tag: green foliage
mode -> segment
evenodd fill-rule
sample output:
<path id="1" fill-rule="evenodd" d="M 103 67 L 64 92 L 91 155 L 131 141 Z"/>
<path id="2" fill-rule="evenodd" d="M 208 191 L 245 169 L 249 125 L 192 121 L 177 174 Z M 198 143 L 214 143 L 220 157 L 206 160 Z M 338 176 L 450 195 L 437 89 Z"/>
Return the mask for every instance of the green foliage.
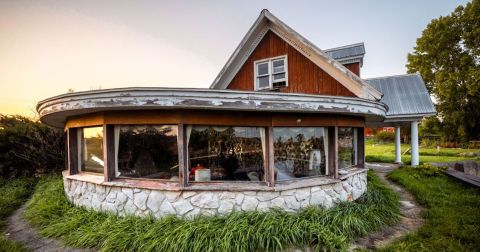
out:
<path id="1" fill-rule="evenodd" d="M 405 238 L 394 243 L 383 250 L 386 251 L 477 251 L 480 247 L 480 239 L 478 239 L 478 233 L 480 225 L 480 216 L 478 212 L 480 204 L 480 190 L 449 177 L 443 174 L 438 174 L 435 176 L 428 176 L 420 169 L 408 167 L 398 169 L 389 174 L 389 178 L 397 182 L 402 185 L 415 196 L 418 202 L 426 207 L 426 211 L 424 214 L 426 221 L 424 225 L 416 232 L 409 235 Z"/>
<path id="2" fill-rule="evenodd" d="M 4 236 L 0 235 L 0 252 L 22 252 L 27 250 L 20 244 L 16 242 L 6 239 Z"/>
<path id="3" fill-rule="evenodd" d="M 439 176 L 443 175 L 443 172 L 449 167 L 441 167 L 433 166 L 428 163 L 426 163 L 418 166 L 417 169 L 418 169 L 414 175 L 416 178 L 425 177 L 432 177 Z"/>
<path id="4" fill-rule="evenodd" d="M 435 97 L 437 102 L 436 106 L 439 116 L 442 120 L 441 125 L 444 140 L 448 141 L 465 143 L 473 139 L 480 139 L 480 28 L 480 0 L 474 0 L 464 6 L 459 6 L 449 15 L 433 19 L 417 40 L 417 44 L 413 52 L 409 54 L 407 67 L 409 73 L 419 72 L 423 78 L 428 89 Z"/>
<path id="5" fill-rule="evenodd" d="M 456 149 L 446 148 L 441 148 L 439 151 L 435 148 L 430 148 L 420 147 L 419 153 L 420 155 L 420 162 L 426 163 L 429 162 L 450 162 L 464 160 L 471 160 L 475 158 L 473 157 L 462 156 L 462 153 L 467 153 L 471 152 L 476 153 L 480 150 L 455 148 Z M 393 163 L 395 160 L 395 143 L 382 144 L 378 144 L 371 141 L 366 141 L 366 162 L 378 162 Z M 401 145 L 402 159 L 403 164 L 411 164 L 411 157 L 410 153 L 403 154 L 406 150 L 410 148 L 410 145 L 404 144 Z"/>
<path id="6" fill-rule="evenodd" d="M 276 251 L 293 247 L 310 247 L 317 251 L 333 251 L 346 250 L 350 241 L 354 238 L 361 236 L 395 222 L 399 219 L 399 206 L 398 195 L 391 189 L 385 185 L 374 175 L 369 173 L 368 193 L 356 202 L 344 202 L 330 209 L 311 207 L 299 213 L 288 213 L 284 211 L 233 213 L 224 217 L 215 216 L 211 217 L 203 216 L 191 220 L 187 220 L 171 216 L 158 219 L 133 217 L 118 217 L 111 214 L 97 212 L 72 206 L 67 200 L 63 192 L 63 183 L 60 177 L 49 177 L 40 182 L 24 216 L 46 236 L 60 238 L 68 245 L 80 247 L 96 248 L 105 251 Z"/>
<path id="7" fill-rule="evenodd" d="M 0 230 L 4 227 L 6 218 L 10 215 L 30 196 L 33 191 L 35 182 L 33 179 L 29 179 L 23 178 L 12 180 L 4 180 L 0 178 Z M 0 251 L 24 251 L 20 244 L 11 241 L 7 239 L 0 233 Z"/>
<path id="8" fill-rule="evenodd" d="M 31 176 L 50 171 L 61 171 L 64 166 L 64 137 L 62 131 L 53 129 L 41 123 L 22 116 L 9 116 L 0 114 L 0 177 L 11 178 L 9 177 Z"/>
<path id="9" fill-rule="evenodd" d="M 376 140 L 383 143 L 386 142 L 393 142 L 395 138 L 395 134 L 394 132 L 380 131 L 375 134 L 375 136 Z"/>

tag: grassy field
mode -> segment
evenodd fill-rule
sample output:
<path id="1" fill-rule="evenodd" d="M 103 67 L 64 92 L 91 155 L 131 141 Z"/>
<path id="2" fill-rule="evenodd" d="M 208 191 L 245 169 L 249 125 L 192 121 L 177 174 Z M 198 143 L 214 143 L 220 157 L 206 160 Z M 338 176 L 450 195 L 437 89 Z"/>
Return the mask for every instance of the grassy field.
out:
<path id="1" fill-rule="evenodd" d="M 33 190 L 34 186 L 34 181 L 30 179 L 24 179 L 6 180 L 0 179 L 0 230 L 4 228 L 6 219 L 9 215 L 19 207 L 31 194 Z M 0 233 L 0 251 L 24 251 L 21 245 L 6 239 L 3 233 Z"/>
<path id="2" fill-rule="evenodd" d="M 420 147 L 419 151 L 420 159 L 420 163 L 435 162 L 450 162 L 462 160 L 475 160 L 477 157 L 464 157 L 459 154 L 463 153 L 471 152 L 476 153 L 480 150 L 469 149 L 453 148 L 441 148 L 439 152 L 434 148 L 426 148 Z M 366 162 L 382 162 L 393 163 L 395 160 L 395 147 L 394 143 L 387 143 L 383 144 L 377 143 L 371 140 L 366 140 Z M 407 154 L 403 155 L 406 150 L 410 148 L 410 145 L 406 144 L 401 144 L 402 156 L 402 162 L 405 164 L 411 164 L 411 155 Z"/>
<path id="3" fill-rule="evenodd" d="M 382 251 L 479 251 L 480 247 L 480 240 L 478 235 L 480 231 L 480 189 L 472 187 L 447 176 L 440 172 L 425 172 L 420 169 L 407 167 L 396 170 L 389 174 L 389 178 L 397 182 L 403 186 L 414 195 L 419 203 L 426 207 L 425 217 L 427 222 L 416 232 L 409 235 L 400 241 L 393 243 Z"/>
<path id="4" fill-rule="evenodd" d="M 40 182 L 28 206 L 24 216 L 45 236 L 59 238 L 69 245 L 77 247 L 96 248 L 105 251 L 278 251 L 284 248 L 310 246 L 316 251 L 335 251 L 347 249 L 352 239 L 366 234 L 398 220 L 399 208 L 398 196 L 393 190 L 386 186 L 374 174 L 369 174 L 368 193 L 357 202 L 344 202 L 330 209 L 311 207 L 299 213 L 287 213 L 283 211 L 234 213 L 224 217 L 200 217 L 193 220 L 186 220 L 171 216 L 156 220 L 152 218 L 127 217 L 121 218 L 110 214 L 91 211 L 75 207 L 68 203 L 63 191 L 62 179 L 56 177 L 51 177 Z"/>

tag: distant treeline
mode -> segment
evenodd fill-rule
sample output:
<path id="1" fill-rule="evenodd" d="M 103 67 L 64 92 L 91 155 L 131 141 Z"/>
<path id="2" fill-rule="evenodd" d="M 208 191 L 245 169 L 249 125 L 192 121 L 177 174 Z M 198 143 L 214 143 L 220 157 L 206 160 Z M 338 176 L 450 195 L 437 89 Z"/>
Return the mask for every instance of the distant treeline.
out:
<path id="1" fill-rule="evenodd" d="M 65 138 L 62 130 L 49 127 L 36 120 L 17 115 L 4 115 L 0 114 L 0 176 L 6 178 L 25 176 L 31 177 L 46 173 L 57 173 L 64 169 Z"/>

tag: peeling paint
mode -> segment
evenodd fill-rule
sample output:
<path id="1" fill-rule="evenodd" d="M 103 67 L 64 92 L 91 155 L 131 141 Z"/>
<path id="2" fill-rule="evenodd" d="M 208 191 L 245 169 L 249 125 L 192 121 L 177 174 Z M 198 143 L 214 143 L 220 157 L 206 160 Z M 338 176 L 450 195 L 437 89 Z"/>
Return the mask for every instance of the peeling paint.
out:
<path id="1" fill-rule="evenodd" d="M 319 95 L 307 95 L 266 92 L 261 93 L 236 91 L 224 91 L 208 89 L 173 89 L 147 88 L 137 89 L 132 88 L 127 91 L 123 89 L 116 89 L 68 94 L 48 99 L 39 103 L 37 109 L 43 122 L 56 127 L 62 127 L 68 116 L 89 113 L 93 111 L 125 110 L 134 109 L 183 109 L 187 108 L 194 109 L 204 109 L 250 111 L 289 112 L 304 113 L 324 113 L 351 114 L 384 120 L 387 109 L 385 105 L 381 103 L 360 98 L 323 96 Z"/>

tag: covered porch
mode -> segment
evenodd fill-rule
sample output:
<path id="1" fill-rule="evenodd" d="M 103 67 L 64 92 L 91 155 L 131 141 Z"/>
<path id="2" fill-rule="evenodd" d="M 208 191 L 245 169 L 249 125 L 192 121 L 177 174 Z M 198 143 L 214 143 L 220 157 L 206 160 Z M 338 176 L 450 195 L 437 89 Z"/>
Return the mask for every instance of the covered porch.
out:
<path id="1" fill-rule="evenodd" d="M 418 129 L 420 121 L 425 117 L 434 116 L 436 112 L 434 105 L 422 79 L 419 74 L 402 75 L 383 77 L 368 79 L 365 80 L 385 95 L 380 100 L 389 107 L 385 119 L 381 122 L 367 122 L 366 127 L 395 127 L 395 163 L 402 163 L 401 158 L 401 127 L 410 126 L 411 152 L 411 166 L 418 166 L 420 161 L 419 152 L 419 134 Z"/>

